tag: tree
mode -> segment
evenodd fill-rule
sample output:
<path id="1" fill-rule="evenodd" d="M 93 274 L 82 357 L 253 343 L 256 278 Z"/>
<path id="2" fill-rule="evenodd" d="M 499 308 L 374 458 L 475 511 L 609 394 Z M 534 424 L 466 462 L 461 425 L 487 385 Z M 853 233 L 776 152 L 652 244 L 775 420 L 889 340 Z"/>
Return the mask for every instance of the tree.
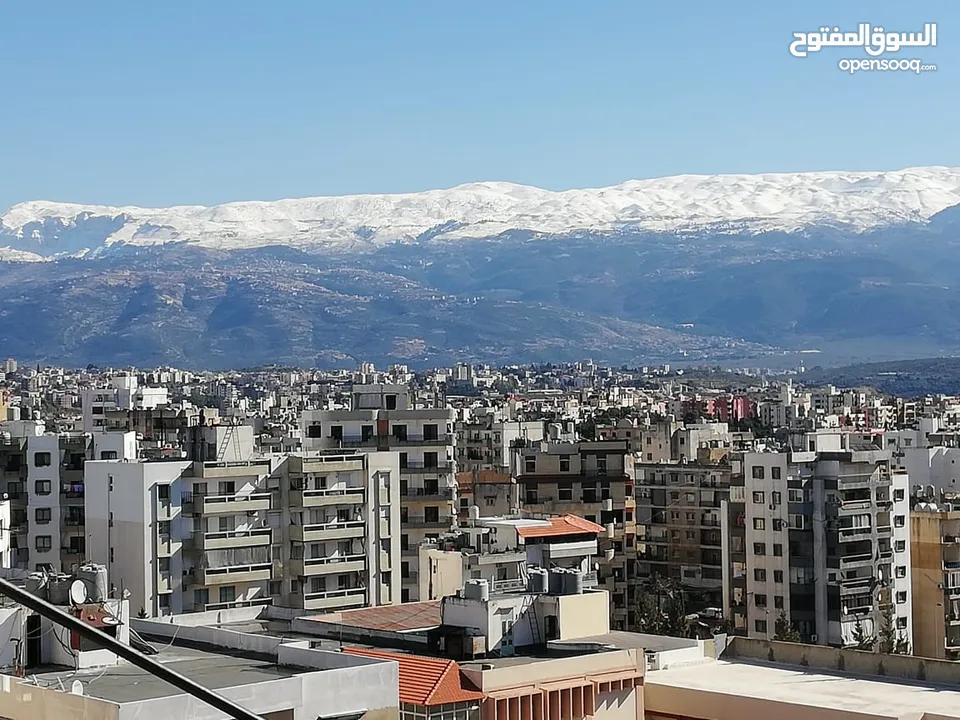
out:
<path id="1" fill-rule="evenodd" d="M 636 621 L 634 631 L 649 634 L 685 637 L 690 633 L 686 617 L 686 606 L 682 588 L 677 581 L 657 575 L 652 578 L 645 588 L 641 590 L 635 604 Z"/>
<path id="2" fill-rule="evenodd" d="M 888 654 L 909 654 L 909 643 L 903 633 L 896 628 L 895 623 L 895 613 L 893 604 L 887 604 L 883 611 L 879 633 L 878 632 L 877 652 Z"/>
<path id="3" fill-rule="evenodd" d="M 853 636 L 853 640 L 856 644 L 856 650 L 873 651 L 876 643 L 876 638 L 865 631 L 860 617 L 858 616 L 854 627 Z"/>
<path id="4" fill-rule="evenodd" d="M 785 612 L 781 612 L 775 623 L 775 632 L 774 639 L 780 641 L 798 643 L 802 641 L 799 631 L 795 628 L 786 616 Z"/>

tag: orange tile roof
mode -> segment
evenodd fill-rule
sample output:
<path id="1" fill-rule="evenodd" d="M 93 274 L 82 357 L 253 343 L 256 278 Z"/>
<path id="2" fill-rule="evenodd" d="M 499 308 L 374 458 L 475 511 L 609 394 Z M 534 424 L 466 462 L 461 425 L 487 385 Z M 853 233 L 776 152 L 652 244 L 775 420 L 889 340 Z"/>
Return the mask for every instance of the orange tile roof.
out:
<path id="1" fill-rule="evenodd" d="M 604 527 L 595 523 L 574 515 L 568 514 L 561 517 L 548 518 L 549 525 L 518 526 L 517 531 L 520 537 L 527 538 L 553 537 L 558 536 L 587 534 L 594 533 L 598 534 L 605 531 Z"/>
<path id="2" fill-rule="evenodd" d="M 435 658 L 356 647 L 344 647 L 343 652 L 361 656 L 393 661 L 399 663 L 399 697 L 401 702 L 421 706 L 433 706 L 452 703 L 478 701 L 484 699 L 484 694 L 475 688 L 470 681 L 461 675 L 459 665 L 453 660 Z"/>
<path id="3" fill-rule="evenodd" d="M 474 475 L 472 471 L 456 472 L 456 479 L 461 493 L 466 492 L 472 492 L 473 486 Z"/>

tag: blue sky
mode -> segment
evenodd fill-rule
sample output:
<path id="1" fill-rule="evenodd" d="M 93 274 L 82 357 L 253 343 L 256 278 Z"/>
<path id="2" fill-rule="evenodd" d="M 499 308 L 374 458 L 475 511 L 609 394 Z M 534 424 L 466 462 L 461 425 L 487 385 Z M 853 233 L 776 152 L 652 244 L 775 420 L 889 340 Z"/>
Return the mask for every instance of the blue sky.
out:
<path id="1" fill-rule="evenodd" d="M 894 168 L 919 165 L 960 165 L 960 36 L 960 2 L 939 2 L 773 2 L 506 1 L 454 2 L 277 1 L 37 2 L 0 3 L 0 159 L 0 209 L 28 199 L 146 205 L 190 204 L 330 194 L 413 191 L 481 180 L 507 180 L 556 189 L 614 184 L 623 180 L 672 174 Z M 853 29 L 862 21 L 897 31 L 920 30 L 925 22 L 938 23 L 938 47 L 904 54 L 938 64 L 935 74 L 845 74 L 835 68 L 841 56 L 864 57 L 835 48 L 801 60 L 787 53 L 792 34 L 828 24 Z"/>

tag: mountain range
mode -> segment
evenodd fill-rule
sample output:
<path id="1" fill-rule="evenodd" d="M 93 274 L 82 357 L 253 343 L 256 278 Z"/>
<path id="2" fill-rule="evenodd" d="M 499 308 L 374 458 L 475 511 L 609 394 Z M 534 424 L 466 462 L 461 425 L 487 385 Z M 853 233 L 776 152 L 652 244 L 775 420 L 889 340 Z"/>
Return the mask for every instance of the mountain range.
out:
<path id="1" fill-rule="evenodd" d="M 351 196 L 147 209 L 34 201 L 15 205 L 0 216 L 0 342 L 8 356 L 66 364 L 168 364 L 214 368 L 277 362 L 309 366 L 347 365 L 361 359 L 427 365 L 466 360 L 500 363 L 592 359 L 615 363 L 702 360 L 745 364 L 800 363 L 797 351 L 819 350 L 818 362 L 901 358 L 956 352 L 960 347 L 960 291 L 956 284 L 960 244 L 960 168 L 930 167 L 888 172 L 834 172 L 676 177 L 634 181 L 606 188 L 557 192 L 508 183 L 479 183 L 414 194 Z"/>

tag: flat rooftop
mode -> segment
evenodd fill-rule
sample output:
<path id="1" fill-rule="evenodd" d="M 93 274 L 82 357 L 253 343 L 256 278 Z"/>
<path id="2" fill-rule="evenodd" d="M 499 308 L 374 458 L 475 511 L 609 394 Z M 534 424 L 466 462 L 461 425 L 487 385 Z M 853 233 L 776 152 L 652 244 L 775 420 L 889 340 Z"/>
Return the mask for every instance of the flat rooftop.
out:
<path id="1" fill-rule="evenodd" d="M 402 632 L 435 628 L 441 624 L 441 600 L 406 603 L 395 605 L 382 606 L 303 616 L 300 621 L 335 624 L 362 629 Z"/>
<path id="2" fill-rule="evenodd" d="M 659 652 L 699 647 L 699 642 L 695 639 L 679 638 L 621 631 L 612 631 L 608 633 L 572 639 L 565 641 L 551 641 L 551 644 L 557 646 L 570 645 L 574 646 L 592 643 L 614 647 L 618 649 L 642 649 L 647 652 Z"/>
<path id="3" fill-rule="evenodd" d="M 214 653 L 192 648 L 174 646 L 164 649 L 152 658 L 209 689 L 223 689 L 290 677 L 312 670 L 291 666 L 282 666 L 226 650 Z M 68 691 L 74 679 L 83 682 L 85 695 L 120 704 L 183 694 L 181 690 L 137 667 L 125 662 L 119 665 L 78 671 L 59 667 L 39 668 L 29 673 L 27 682 L 35 677 L 41 686 L 59 688 L 61 683 Z"/>
<path id="4" fill-rule="evenodd" d="M 834 673 L 810 668 L 739 661 L 717 660 L 653 671 L 646 675 L 645 684 L 649 688 L 660 686 L 698 690 L 720 694 L 770 700 L 810 707 L 885 717 L 902 717 L 911 713 L 918 718 L 923 713 L 940 713 L 947 717 L 960 717 L 960 692 L 954 687 L 891 679 Z M 655 710 L 655 692 L 649 697 L 654 702 L 649 709 Z"/>

